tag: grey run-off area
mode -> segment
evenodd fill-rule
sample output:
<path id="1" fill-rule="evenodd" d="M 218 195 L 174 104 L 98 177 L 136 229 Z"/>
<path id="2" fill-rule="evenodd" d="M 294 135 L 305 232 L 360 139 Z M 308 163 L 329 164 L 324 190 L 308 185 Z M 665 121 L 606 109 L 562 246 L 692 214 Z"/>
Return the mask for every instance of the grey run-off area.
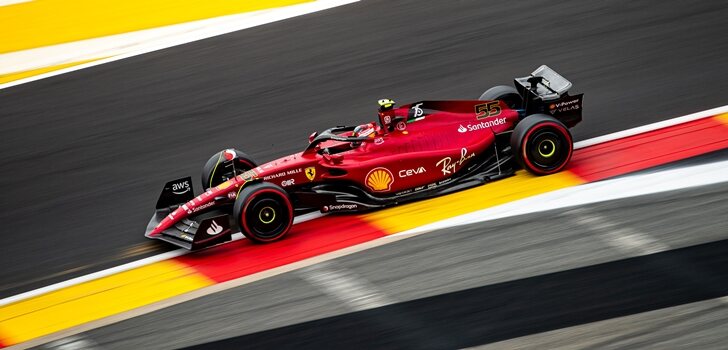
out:
<path id="1" fill-rule="evenodd" d="M 80 335 L 106 349 L 150 348 L 169 349 L 204 344 L 201 348 L 336 348 L 364 346 L 378 348 L 447 349 L 489 345 L 484 348 L 623 348 L 720 349 L 728 340 L 728 301 L 721 298 L 728 293 L 728 224 L 722 216 L 728 209 L 728 188 L 722 183 L 689 191 L 678 191 L 551 212 L 540 213 L 432 232 L 201 298 Z"/>

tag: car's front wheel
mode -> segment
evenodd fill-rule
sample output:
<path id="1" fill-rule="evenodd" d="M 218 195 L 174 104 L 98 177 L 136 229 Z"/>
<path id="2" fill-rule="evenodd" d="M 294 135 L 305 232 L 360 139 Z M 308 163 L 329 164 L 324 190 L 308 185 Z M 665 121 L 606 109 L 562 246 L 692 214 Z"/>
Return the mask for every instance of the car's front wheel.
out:
<path id="1" fill-rule="evenodd" d="M 535 114 L 527 117 L 518 123 L 511 136 L 511 147 L 518 163 L 526 170 L 537 175 L 549 175 L 563 170 L 571 158 L 573 150 L 573 143 L 571 135 L 567 127 L 555 118 L 544 114 Z"/>
<path id="2" fill-rule="evenodd" d="M 263 182 L 248 185 L 243 188 L 235 201 L 233 213 L 235 219 L 241 228 L 241 232 L 250 240 L 257 243 L 267 243 L 281 239 L 290 229 L 293 223 L 294 211 L 289 197 L 285 190 L 273 184 Z"/>
<path id="3" fill-rule="evenodd" d="M 201 175 L 203 190 L 216 186 L 244 172 L 252 169 L 257 166 L 256 162 L 244 152 L 234 149 L 227 149 L 214 154 L 203 167 Z"/>

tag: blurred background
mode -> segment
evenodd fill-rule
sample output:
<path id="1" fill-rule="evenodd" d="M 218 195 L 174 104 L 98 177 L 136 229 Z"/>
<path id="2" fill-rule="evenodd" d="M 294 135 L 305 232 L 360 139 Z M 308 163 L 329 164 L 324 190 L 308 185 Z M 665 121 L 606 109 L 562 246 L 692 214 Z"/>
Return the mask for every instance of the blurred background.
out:
<path id="1" fill-rule="evenodd" d="M 240 148 L 261 162 L 302 150 L 310 133 L 336 125 L 362 124 L 376 119 L 376 99 L 387 97 L 402 103 L 432 99 L 475 99 L 492 85 L 507 84 L 546 63 L 574 83 L 573 93 L 585 93 L 584 121 L 572 130 L 576 142 L 725 105 L 728 86 L 727 2 L 721 1 L 610 1 L 606 2 L 433 0 L 407 1 L 114 1 L 104 4 L 79 0 L 0 1 L 0 211 L 0 297 L 5 298 L 173 250 L 142 237 L 160 189 L 166 181 L 188 175 L 198 177 L 203 162 L 220 148 Z M 242 348 L 246 347 L 501 348 L 722 348 L 726 342 L 728 275 L 726 269 L 728 186 L 720 182 L 711 185 L 444 229 L 249 283 L 214 293 L 193 294 L 174 306 L 131 314 L 40 345 L 46 348 Z M 18 315 L 0 308 L 0 346 L 16 344 L 26 326 L 9 321 Z M 726 151 L 719 151 L 649 170 L 658 171 L 725 161 Z M 66 311 L 57 309 L 57 329 L 71 328 Z M 211 251 L 193 259 L 210 259 Z"/>

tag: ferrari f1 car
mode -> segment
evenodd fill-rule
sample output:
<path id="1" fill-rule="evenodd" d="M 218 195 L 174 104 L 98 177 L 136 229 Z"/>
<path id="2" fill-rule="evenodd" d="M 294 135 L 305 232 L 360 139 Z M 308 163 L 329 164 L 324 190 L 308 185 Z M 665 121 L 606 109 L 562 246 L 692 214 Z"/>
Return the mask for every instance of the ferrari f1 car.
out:
<path id="1" fill-rule="evenodd" d="M 569 129 L 581 121 L 583 94 L 569 95 L 570 82 L 544 64 L 526 77 L 515 79 L 515 87 L 495 86 L 484 92 L 478 100 L 420 101 L 395 108 L 393 100 L 379 100 L 379 122 L 350 127 L 340 126 L 310 135 L 308 146 L 301 152 L 261 164 L 237 149 L 225 149 L 213 155 L 202 168 L 202 194 L 195 196 L 191 176 L 166 183 L 156 205 L 156 210 L 148 225 L 145 236 L 158 239 L 192 250 L 200 249 L 230 241 L 233 232 L 239 230 L 251 241 L 261 243 L 279 240 L 291 229 L 294 216 L 298 213 L 318 210 L 325 213 L 365 211 L 449 193 L 510 176 L 520 167 L 536 175 L 549 175 L 564 169 L 572 156 L 573 144 Z"/>

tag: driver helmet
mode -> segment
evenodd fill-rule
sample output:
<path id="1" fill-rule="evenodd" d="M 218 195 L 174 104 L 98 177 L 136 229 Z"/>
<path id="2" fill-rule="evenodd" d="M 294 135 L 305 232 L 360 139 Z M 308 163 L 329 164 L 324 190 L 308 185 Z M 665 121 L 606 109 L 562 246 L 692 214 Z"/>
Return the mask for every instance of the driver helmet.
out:
<path id="1" fill-rule="evenodd" d="M 395 105 L 395 101 L 391 99 L 380 99 L 379 101 L 378 99 L 379 108 L 380 112 L 383 111 L 391 110 L 394 106 Z"/>
<path id="2" fill-rule="evenodd" d="M 392 123 L 394 118 L 394 114 L 393 109 L 395 105 L 395 101 L 391 99 L 381 99 L 377 101 L 379 106 L 379 113 L 378 111 L 381 126 L 383 130 L 387 131 L 391 131 L 391 127 L 390 127 Z"/>

